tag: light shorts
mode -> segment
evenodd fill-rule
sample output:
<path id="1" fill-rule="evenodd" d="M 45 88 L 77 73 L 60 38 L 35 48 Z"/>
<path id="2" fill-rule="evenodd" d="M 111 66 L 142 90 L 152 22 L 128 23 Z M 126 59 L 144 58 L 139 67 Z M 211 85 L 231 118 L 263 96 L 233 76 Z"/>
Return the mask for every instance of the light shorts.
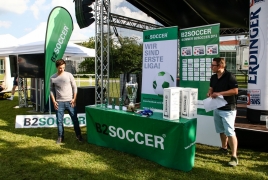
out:
<path id="1" fill-rule="evenodd" d="M 235 134 L 235 129 L 234 125 L 236 116 L 236 110 L 225 111 L 216 109 L 214 111 L 214 118 L 215 128 L 217 133 L 223 133 L 227 136 L 234 136 Z"/>

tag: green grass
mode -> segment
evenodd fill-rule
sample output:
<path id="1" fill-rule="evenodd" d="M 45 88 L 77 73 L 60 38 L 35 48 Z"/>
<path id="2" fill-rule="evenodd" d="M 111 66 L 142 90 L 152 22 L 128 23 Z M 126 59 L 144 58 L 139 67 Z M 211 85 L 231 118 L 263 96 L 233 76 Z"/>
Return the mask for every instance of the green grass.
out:
<path id="1" fill-rule="evenodd" d="M 241 88 L 245 88 L 246 90 L 247 86 L 247 82 L 248 78 L 246 74 L 246 76 L 242 74 L 237 74 L 236 77 L 238 83 L 238 87 Z"/>
<path id="2" fill-rule="evenodd" d="M 218 148 L 209 146 L 197 144 L 196 147 L 195 166 L 190 172 L 184 172 L 166 168 L 153 162 L 128 154 L 111 149 L 90 144 L 86 142 L 86 128 L 82 127 L 82 132 L 85 142 L 80 144 L 75 138 L 73 128 L 65 128 L 65 143 L 62 145 L 57 145 L 55 141 L 57 137 L 57 128 L 43 128 L 15 129 L 15 121 L 16 115 L 23 115 L 30 114 L 29 110 L 33 108 L 23 108 L 15 109 L 14 106 L 18 105 L 18 98 L 16 95 L 14 101 L 0 100 L 0 179 L 7 180 L 61 179 L 82 180 L 121 180 L 125 179 L 158 180 L 170 180 L 181 179 L 190 180 L 197 179 L 201 180 L 214 179 L 220 180 L 227 179 L 237 180 L 246 179 L 259 180 L 268 179 L 268 153 L 256 152 L 250 150 L 238 149 L 240 164 L 234 168 L 226 166 L 230 156 L 215 155 L 214 153 Z M 267 141 L 263 140 L 264 144 Z"/>
<path id="3" fill-rule="evenodd" d="M 109 88 L 109 97 L 114 97 L 118 98 L 120 94 L 120 86 L 119 79 L 115 79 L 115 82 L 114 79 L 110 79 Z M 80 82 L 76 81 L 76 83 L 78 87 L 89 86 L 95 86 L 95 81 L 94 77 L 90 83 L 88 80 L 88 78 L 80 78 L 81 81 Z"/>

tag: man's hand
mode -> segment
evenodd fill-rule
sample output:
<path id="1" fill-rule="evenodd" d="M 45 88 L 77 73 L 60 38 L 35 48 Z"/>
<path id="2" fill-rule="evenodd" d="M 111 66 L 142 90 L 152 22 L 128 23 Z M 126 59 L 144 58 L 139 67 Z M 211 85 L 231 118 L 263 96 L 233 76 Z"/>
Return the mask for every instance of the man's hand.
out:
<path id="1" fill-rule="evenodd" d="M 75 107 L 76 105 L 76 101 L 73 99 L 70 101 L 71 107 Z"/>
<path id="2" fill-rule="evenodd" d="M 211 96 L 213 93 L 213 89 L 214 88 L 210 87 L 207 94 L 207 97 L 211 97 Z"/>
<path id="3" fill-rule="evenodd" d="M 216 98 L 221 95 L 219 92 L 214 92 L 211 96 L 212 98 Z"/>
<path id="4" fill-rule="evenodd" d="M 55 100 L 55 102 L 53 102 L 54 108 L 56 110 L 58 110 L 58 104 Z"/>

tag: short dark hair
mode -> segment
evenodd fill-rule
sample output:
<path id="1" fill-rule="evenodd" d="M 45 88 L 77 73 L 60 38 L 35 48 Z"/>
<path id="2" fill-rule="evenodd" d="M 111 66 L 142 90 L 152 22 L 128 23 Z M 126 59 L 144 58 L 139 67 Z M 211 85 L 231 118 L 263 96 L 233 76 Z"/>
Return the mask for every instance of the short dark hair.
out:
<path id="1" fill-rule="evenodd" d="M 56 67 L 60 66 L 67 63 L 62 59 L 60 59 L 56 61 Z"/>
<path id="2" fill-rule="evenodd" d="M 224 69 L 226 65 L 225 60 L 226 59 L 220 57 L 218 58 L 214 58 L 213 61 L 216 61 L 217 65 L 223 64 L 222 65 Z"/>

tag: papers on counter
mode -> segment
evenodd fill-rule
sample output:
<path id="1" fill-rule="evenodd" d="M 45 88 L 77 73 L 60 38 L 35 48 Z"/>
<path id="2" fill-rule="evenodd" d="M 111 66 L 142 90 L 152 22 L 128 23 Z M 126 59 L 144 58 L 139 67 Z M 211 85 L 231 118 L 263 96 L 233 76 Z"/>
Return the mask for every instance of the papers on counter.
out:
<path id="1" fill-rule="evenodd" d="M 210 97 L 203 100 L 204 107 L 206 112 L 208 112 L 215 109 L 225 106 L 227 103 L 226 99 L 225 101 L 222 95 L 220 96 L 219 96 L 216 98 L 212 98 Z"/>

